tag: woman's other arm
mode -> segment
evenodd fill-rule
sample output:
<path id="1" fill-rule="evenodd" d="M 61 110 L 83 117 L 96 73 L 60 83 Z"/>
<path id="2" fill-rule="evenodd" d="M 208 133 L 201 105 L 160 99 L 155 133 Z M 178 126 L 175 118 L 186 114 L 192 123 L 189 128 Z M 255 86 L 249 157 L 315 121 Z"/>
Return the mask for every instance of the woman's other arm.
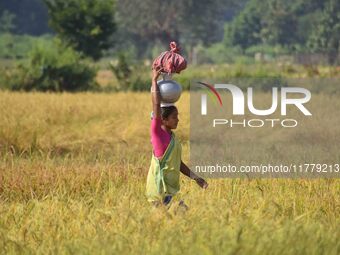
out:
<path id="1" fill-rule="evenodd" d="M 187 165 L 181 161 L 180 170 L 183 174 L 196 181 L 196 182 L 201 188 L 206 189 L 208 187 L 208 183 L 202 178 L 198 176 L 193 172 L 189 169 Z"/>

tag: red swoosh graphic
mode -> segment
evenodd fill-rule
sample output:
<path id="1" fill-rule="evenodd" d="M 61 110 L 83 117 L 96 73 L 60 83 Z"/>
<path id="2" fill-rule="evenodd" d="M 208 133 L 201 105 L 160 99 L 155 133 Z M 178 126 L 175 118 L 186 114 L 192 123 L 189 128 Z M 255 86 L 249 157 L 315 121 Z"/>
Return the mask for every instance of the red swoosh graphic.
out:
<path id="1" fill-rule="evenodd" d="M 219 94 L 213 86 L 202 82 L 198 82 L 198 83 L 207 87 L 216 95 L 221 106 L 222 106 L 222 101 Z"/>

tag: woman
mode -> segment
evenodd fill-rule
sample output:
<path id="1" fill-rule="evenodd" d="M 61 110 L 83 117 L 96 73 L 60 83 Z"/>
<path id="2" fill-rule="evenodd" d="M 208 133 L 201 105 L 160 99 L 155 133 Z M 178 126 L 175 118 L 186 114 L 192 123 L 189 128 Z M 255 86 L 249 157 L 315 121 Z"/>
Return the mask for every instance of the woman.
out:
<path id="1" fill-rule="evenodd" d="M 180 172 L 192 179 L 202 188 L 207 188 L 208 186 L 207 182 L 203 179 L 199 177 L 188 168 L 181 160 L 181 145 L 179 141 L 171 130 L 177 128 L 178 121 L 178 112 L 175 106 L 160 107 L 160 92 L 157 84 L 157 80 L 160 74 L 160 71 L 153 70 L 152 85 L 151 91 L 153 107 L 153 115 L 151 125 L 151 141 L 153 149 L 152 159 L 147 178 L 146 194 L 149 202 L 151 202 L 156 205 L 161 204 L 168 205 L 172 198 L 180 189 L 179 178 Z"/>

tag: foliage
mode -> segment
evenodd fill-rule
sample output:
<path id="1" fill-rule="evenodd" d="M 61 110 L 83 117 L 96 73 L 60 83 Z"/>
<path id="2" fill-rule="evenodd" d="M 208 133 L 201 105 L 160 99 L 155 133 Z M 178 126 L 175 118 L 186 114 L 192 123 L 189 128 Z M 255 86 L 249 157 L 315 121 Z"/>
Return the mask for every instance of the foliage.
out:
<path id="1" fill-rule="evenodd" d="M 275 45 L 269 45 L 261 44 L 259 45 L 255 45 L 250 47 L 245 50 L 245 54 L 250 56 L 254 56 L 256 53 L 260 53 L 267 54 L 273 56 L 277 56 L 291 53 L 289 49 L 284 47 L 279 44 Z"/>
<path id="2" fill-rule="evenodd" d="M 205 48 L 203 45 L 200 45 L 196 48 L 197 52 L 197 64 L 216 64 L 231 63 L 235 63 L 242 53 L 242 52 L 241 48 L 237 46 L 235 47 L 227 47 L 222 43 L 217 43 Z"/>
<path id="3" fill-rule="evenodd" d="M 150 89 L 150 81 L 148 76 L 149 70 L 139 62 L 134 62 L 127 58 L 124 53 L 119 53 L 118 59 L 116 63 L 110 62 L 109 67 L 112 72 L 118 80 L 119 84 L 118 90 L 122 90 L 127 91 L 125 90 L 138 91 L 144 91 Z"/>
<path id="4" fill-rule="evenodd" d="M 280 0 L 269 0 L 263 2 L 267 5 L 265 11 L 261 20 L 261 25 L 262 27 L 260 35 L 262 43 L 267 44 L 274 45 L 278 44 L 284 46 L 289 45 L 296 41 L 296 32 L 297 22 L 297 17 L 294 11 L 293 6 L 294 0 L 288 0 L 284 1 Z"/>
<path id="5" fill-rule="evenodd" d="M 266 52 L 275 51 L 278 49 L 269 47 L 263 50 L 265 58 L 262 62 L 255 61 L 253 57 L 246 56 L 242 57 L 238 56 L 237 49 L 226 49 L 231 55 L 231 59 L 235 53 L 234 64 L 225 63 L 215 64 L 202 64 L 195 66 L 191 65 L 180 74 L 173 75 L 173 79 L 177 81 L 182 86 L 183 90 L 190 90 L 190 86 L 193 82 L 200 81 L 210 82 L 211 81 L 224 83 L 233 80 L 238 80 L 243 79 L 242 83 L 250 84 L 254 81 L 263 80 L 262 84 L 255 82 L 257 89 L 265 91 L 270 90 L 272 85 L 278 81 L 281 85 L 285 85 L 285 81 L 291 79 L 312 78 L 315 80 L 318 78 L 336 78 L 340 77 L 340 71 L 337 67 L 329 66 L 322 66 L 300 65 L 294 64 L 288 59 L 284 58 L 278 61 L 273 59 L 266 59 Z M 133 62 L 126 57 L 126 62 L 131 73 L 127 76 L 127 80 L 119 81 L 116 75 L 110 77 L 106 74 L 106 78 L 102 78 L 100 84 L 104 87 L 109 83 L 111 87 L 106 91 L 115 91 L 120 90 L 125 91 L 129 90 L 136 91 L 149 91 L 151 82 L 150 73 L 150 67 L 140 62 Z M 322 91 L 336 91 L 338 87 L 331 85 L 326 88 L 323 88 Z M 110 64 L 117 68 L 119 62 L 113 62 Z M 205 52 L 204 51 L 198 54 L 200 59 Z M 102 70 L 99 75 L 106 72 Z M 216 45 L 217 49 L 222 46 Z M 112 74 L 114 72 L 110 67 Z M 322 86 L 323 83 L 318 85 Z"/>
<path id="6" fill-rule="evenodd" d="M 225 32 L 224 43 L 228 46 L 234 46 L 238 45 L 245 49 L 259 45 L 280 46 L 289 49 L 289 53 L 300 52 L 311 52 L 328 53 L 330 62 L 333 63 L 338 56 L 339 52 L 339 29 L 340 25 L 339 16 L 340 10 L 339 1 L 334 0 L 320 1 L 322 0 L 296 1 L 290 0 L 286 1 L 278 0 L 250 0 L 240 14 L 230 23 L 225 28 Z"/>
<path id="7" fill-rule="evenodd" d="M 295 47 L 303 47 L 307 48 L 308 41 L 313 32 L 316 28 L 321 18 L 322 13 L 322 9 L 317 9 L 317 10 L 307 13 L 298 17 L 298 22 L 295 35 L 296 35 L 296 42 L 295 42 L 298 46 Z"/>
<path id="8" fill-rule="evenodd" d="M 79 53 L 75 52 L 72 48 L 63 46 L 57 42 L 51 42 L 50 45 L 42 44 L 37 44 L 30 53 L 27 61 L 17 65 L 16 68 L 7 71 L 7 82 L 6 86 L 13 90 L 20 90 L 29 91 L 33 90 L 42 91 L 52 91 L 56 92 L 67 91 L 78 91 L 92 89 L 96 87 L 94 80 L 97 71 L 87 63 L 86 60 L 82 60 Z"/>
<path id="9" fill-rule="evenodd" d="M 50 35 L 46 35 L 38 37 L 31 36 L 27 35 L 18 35 L 7 33 L 3 33 L 0 37 L 0 58 L 11 59 L 18 59 L 27 58 L 28 54 L 33 48 L 37 44 L 46 44 L 46 48 L 49 45 L 52 38 Z"/>
<path id="10" fill-rule="evenodd" d="M 260 35 L 261 29 L 261 11 L 258 4 L 254 1 L 250 1 L 246 6 L 242 12 L 234 19 L 230 25 L 225 27 L 225 35 L 224 40 L 227 46 L 231 46 L 238 45 L 242 47 L 242 48 L 246 48 L 252 45 L 259 44 L 261 41 Z"/>
<path id="11" fill-rule="evenodd" d="M 130 0 L 118 0 L 117 6 L 118 10 L 118 19 L 121 25 L 128 31 L 141 37 L 145 37 L 154 42 L 158 40 L 167 46 L 171 40 L 181 41 L 189 45 L 196 45 L 200 43 L 209 44 L 219 39 L 222 33 L 223 27 L 223 15 L 225 10 L 233 6 L 235 1 L 222 0 L 214 1 L 210 0 L 206 1 L 199 0 L 195 1 L 186 1 L 176 0 L 168 2 L 157 0 L 148 0 L 144 1 Z"/>
<path id="12" fill-rule="evenodd" d="M 128 87 L 130 83 L 131 69 L 128 64 L 125 56 L 121 53 L 122 54 L 119 54 L 117 63 L 116 65 L 111 62 L 110 64 L 110 68 L 118 80 L 120 85 L 120 89 L 122 89 L 126 90 Z"/>
<path id="13" fill-rule="evenodd" d="M 168 49 L 169 40 L 176 40 L 180 42 L 184 54 L 190 63 L 200 62 L 196 55 L 198 49 L 203 62 L 211 63 L 215 61 L 209 54 L 216 55 L 216 64 L 221 63 L 223 55 L 227 61 L 236 61 L 245 62 L 249 61 L 241 54 L 248 53 L 257 47 L 281 47 L 290 54 L 321 53 L 328 56 L 329 63 L 337 64 L 339 52 L 339 16 L 339 3 L 335 0 L 222 0 L 213 1 L 193 0 L 184 1 L 176 0 L 172 1 L 150 0 L 141 1 L 133 0 L 111 0 L 107 1 L 99 0 L 92 1 L 82 0 L 16 0 L 8 1 L 0 0 L 0 31 L 15 35 L 22 34 L 39 35 L 52 31 L 46 26 L 49 15 L 51 26 L 61 39 L 76 50 L 96 60 L 103 56 L 118 57 L 117 53 L 122 51 L 126 53 L 132 49 L 135 58 L 141 59 L 153 57 L 153 49 L 160 44 L 162 50 Z M 9 58 L 19 58 L 24 56 L 11 48 L 11 41 L 5 49 L 0 49 L 4 54 L 0 55 Z M 239 55 L 239 60 L 234 60 L 234 52 L 224 51 L 222 46 L 215 46 L 222 42 L 226 45 L 226 49 L 239 48 L 243 50 Z M 18 45 L 16 38 L 13 45 Z M 202 46 L 208 50 L 201 51 Z"/>
<path id="14" fill-rule="evenodd" d="M 318 24 L 316 28 L 313 32 L 309 40 L 309 47 L 315 52 L 323 52 L 327 54 L 330 63 L 334 64 L 339 56 L 340 44 L 339 45 L 340 39 L 340 2 L 336 0 L 329 0 L 326 4 L 323 12 Z"/>
<path id="15" fill-rule="evenodd" d="M 227 27 L 225 40 L 228 45 L 239 45 L 244 48 L 247 48 L 254 45 L 263 43 L 264 44 L 276 45 L 278 44 L 283 46 L 291 44 L 297 40 L 297 34 L 295 29 L 298 23 L 297 17 L 295 11 L 294 1 L 268 0 L 263 1 L 257 0 L 250 0 L 242 11 L 228 27 Z"/>
<path id="16" fill-rule="evenodd" d="M 94 0 L 90 1 L 86 0 L 44 0 L 48 8 L 49 18 L 49 24 L 64 41 L 78 51 L 79 51 L 85 55 L 97 60 L 102 56 L 102 51 L 111 47 L 111 37 L 116 29 L 116 24 L 114 18 L 115 13 L 113 0 Z"/>

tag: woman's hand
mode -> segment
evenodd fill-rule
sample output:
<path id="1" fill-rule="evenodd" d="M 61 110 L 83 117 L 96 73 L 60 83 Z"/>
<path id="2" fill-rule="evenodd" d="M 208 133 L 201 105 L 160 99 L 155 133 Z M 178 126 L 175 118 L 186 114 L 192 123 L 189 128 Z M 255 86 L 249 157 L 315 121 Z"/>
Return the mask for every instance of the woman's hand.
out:
<path id="1" fill-rule="evenodd" d="M 180 170 L 183 174 L 187 176 L 196 182 L 202 189 L 206 189 L 208 187 L 208 183 L 202 178 L 197 175 L 189 169 L 187 165 L 182 161 L 181 160 Z"/>
<path id="2" fill-rule="evenodd" d="M 196 183 L 203 189 L 206 189 L 208 187 L 208 183 L 202 178 L 198 177 L 199 178 L 195 179 Z"/>
<path id="3" fill-rule="evenodd" d="M 161 72 L 160 73 L 160 68 L 156 69 L 158 70 L 153 69 L 152 72 L 152 81 L 157 81 L 158 77 L 159 77 Z"/>

